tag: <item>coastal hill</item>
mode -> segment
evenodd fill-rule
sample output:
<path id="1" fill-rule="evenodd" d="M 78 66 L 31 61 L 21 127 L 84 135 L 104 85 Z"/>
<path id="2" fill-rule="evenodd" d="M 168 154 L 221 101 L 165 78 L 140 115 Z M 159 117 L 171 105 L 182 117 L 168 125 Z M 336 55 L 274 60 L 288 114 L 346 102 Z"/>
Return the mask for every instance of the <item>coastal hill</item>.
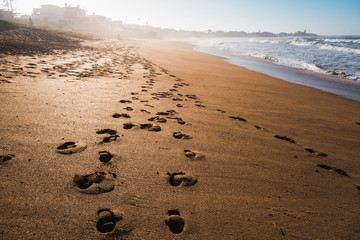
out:
<path id="1" fill-rule="evenodd" d="M 83 40 L 90 40 L 92 37 L 89 35 L 82 34 L 69 31 L 63 31 L 51 29 L 48 29 L 9 22 L 0 20 L 0 52 L 3 53 L 19 54 L 30 53 L 42 53 L 42 54 L 51 52 L 53 50 L 68 50 L 82 48 L 84 47 L 79 44 Z"/>

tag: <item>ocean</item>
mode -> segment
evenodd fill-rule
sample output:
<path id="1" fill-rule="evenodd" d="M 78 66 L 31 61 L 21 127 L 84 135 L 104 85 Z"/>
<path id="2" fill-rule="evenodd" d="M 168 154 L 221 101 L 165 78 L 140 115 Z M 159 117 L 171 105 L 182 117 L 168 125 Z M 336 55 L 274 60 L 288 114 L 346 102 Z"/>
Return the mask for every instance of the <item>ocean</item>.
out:
<path id="1" fill-rule="evenodd" d="M 360 37 L 337 37 L 318 36 L 314 37 L 287 37 L 265 38 L 219 38 L 205 39 L 197 41 L 195 49 L 199 51 L 226 58 L 228 62 L 284 80 L 315 88 L 342 96 L 360 102 Z"/>

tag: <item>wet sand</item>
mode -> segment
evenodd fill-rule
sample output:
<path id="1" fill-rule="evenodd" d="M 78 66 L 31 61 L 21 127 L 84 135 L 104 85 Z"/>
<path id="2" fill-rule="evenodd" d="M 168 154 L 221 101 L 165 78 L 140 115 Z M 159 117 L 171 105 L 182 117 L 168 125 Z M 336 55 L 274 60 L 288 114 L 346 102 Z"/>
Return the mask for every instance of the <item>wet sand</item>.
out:
<path id="1" fill-rule="evenodd" d="M 198 51 L 211 54 L 217 56 L 227 58 L 226 62 L 257 72 L 286 81 L 306 86 L 337 95 L 342 97 L 360 102 L 360 82 L 340 76 L 327 73 L 320 73 L 298 68 L 289 67 L 277 64 L 266 59 L 262 59 L 254 57 L 244 56 L 233 56 L 219 53 L 210 49 L 202 48 L 196 45 L 195 48 Z"/>
<path id="2" fill-rule="evenodd" d="M 0 119 L 1 123 L 0 146 L 1 164 L 0 239 L 331 239 L 360 239 L 360 164 L 359 160 L 360 103 L 317 90 L 279 80 L 226 63 L 220 58 L 193 51 L 192 46 L 186 43 L 171 41 L 104 41 L 88 42 L 94 49 L 62 51 L 49 55 L 1 55 L 0 98 Z"/>

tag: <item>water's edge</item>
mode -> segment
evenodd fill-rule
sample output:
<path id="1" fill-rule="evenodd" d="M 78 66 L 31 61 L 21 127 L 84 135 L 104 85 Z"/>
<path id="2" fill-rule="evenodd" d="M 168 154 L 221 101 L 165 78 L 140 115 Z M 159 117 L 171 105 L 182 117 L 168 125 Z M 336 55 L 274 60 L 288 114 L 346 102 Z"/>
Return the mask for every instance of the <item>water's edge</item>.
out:
<path id="1" fill-rule="evenodd" d="M 299 69 L 276 64 L 271 62 L 251 57 L 231 56 L 212 49 L 193 44 L 195 50 L 204 53 L 220 57 L 225 58 L 228 63 L 246 68 L 246 69 L 257 72 L 286 81 L 306 86 L 327 92 L 349 99 L 360 102 L 360 86 L 359 82 L 325 74 L 312 72 L 307 70 Z"/>

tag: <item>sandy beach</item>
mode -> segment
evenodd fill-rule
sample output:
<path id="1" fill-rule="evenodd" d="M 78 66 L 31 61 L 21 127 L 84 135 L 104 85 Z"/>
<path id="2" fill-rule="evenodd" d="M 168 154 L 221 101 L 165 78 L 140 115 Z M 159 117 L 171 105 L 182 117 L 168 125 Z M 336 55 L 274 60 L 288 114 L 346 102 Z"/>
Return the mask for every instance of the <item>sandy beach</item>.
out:
<path id="1" fill-rule="evenodd" d="M 223 59 L 195 51 L 190 43 L 178 41 L 146 40 L 87 40 L 82 43 L 87 48 L 58 50 L 51 54 L 0 54 L 0 61 L 0 156 L 0 203 L 0 239 L 280 239 L 360 239 L 360 154 L 359 147 L 360 125 L 360 103 L 314 89 L 286 82 L 227 63 Z"/>

